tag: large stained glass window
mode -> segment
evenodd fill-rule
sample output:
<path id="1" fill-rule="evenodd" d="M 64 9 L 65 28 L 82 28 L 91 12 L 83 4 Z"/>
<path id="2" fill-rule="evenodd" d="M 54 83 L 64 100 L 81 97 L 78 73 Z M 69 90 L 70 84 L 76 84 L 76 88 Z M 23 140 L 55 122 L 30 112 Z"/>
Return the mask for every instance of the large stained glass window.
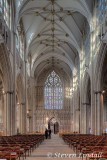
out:
<path id="1" fill-rule="evenodd" d="M 60 77 L 54 72 L 56 71 L 52 71 L 47 78 L 45 84 L 44 92 L 45 104 L 45 109 L 62 109 L 63 107 L 63 90 L 62 83 Z"/>

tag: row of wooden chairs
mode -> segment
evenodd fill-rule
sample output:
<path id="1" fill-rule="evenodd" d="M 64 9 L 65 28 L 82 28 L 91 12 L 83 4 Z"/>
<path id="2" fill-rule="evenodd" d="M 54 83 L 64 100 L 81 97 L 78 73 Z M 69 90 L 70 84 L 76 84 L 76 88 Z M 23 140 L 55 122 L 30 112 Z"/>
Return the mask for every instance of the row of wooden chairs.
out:
<path id="1" fill-rule="evenodd" d="M 23 160 L 27 158 L 26 157 L 30 155 L 34 149 L 38 147 L 38 146 L 44 139 L 44 135 L 40 135 L 42 134 L 38 135 L 24 135 L 8 136 L 1 136 L 0 139 L 0 159 L 12 160 L 16 160 L 18 159 L 20 160 L 21 158 L 21 156 Z"/>
<path id="2" fill-rule="evenodd" d="M 71 147 L 76 154 L 80 154 L 80 152 L 82 156 L 83 154 L 82 158 L 87 157 L 84 159 L 89 160 L 101 160 L 99 159 L 103 158 L 107 159 L 107 136 L 105 135 L 93 135 L 89 134 L 89 135 L 80 134 L 74 135 L 76 134 L 66 135 L 68 134 L 63 134 L 62 137 L 65 142 Z"/>

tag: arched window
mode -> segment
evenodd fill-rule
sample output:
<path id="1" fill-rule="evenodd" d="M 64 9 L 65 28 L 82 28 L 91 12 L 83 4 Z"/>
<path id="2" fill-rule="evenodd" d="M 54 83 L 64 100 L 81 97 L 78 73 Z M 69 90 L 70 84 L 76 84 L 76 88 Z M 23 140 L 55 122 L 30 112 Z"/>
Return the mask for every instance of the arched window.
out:
<path id="1" fill-rule="evenodd" d="M 3 0 L 0 0 L 0 14 L 2 14 L 3 10 Z"/>
<path id="2" fill-rule="evenodd" d="M 7 0 L 4 0 L 4 19 L 8 27 L 10 27 L 10 11 L 9 4 Z"/>
<path id="3" fill-rule="evenodd" d="M 20 46 L 19 43 L 19 34 L 17 29 L 16 31 L 16 47 L 19 53 Z"/>
<path id="4" fill-rule="evenodd" d="M 107 0 L 99 0 L 99 19 L 100 23 L 102 23 L 104 18 L 105 18 L 107 10 Z"/>
<path id="5" fill-rule="evenodd" d="M 24 0 L 18 0 L 18 7 L 20 7 L 23 1 Z"/>
<path id="6" fill-rule="evenodd" d="M 44 93 L 45 105 L 45 109 L 62 109 L 63 107 L 63 90 L 62 83 L 60 77 L 54 72 L 56 71 L 52 71 L 47 78 L 45 84 Z"/>

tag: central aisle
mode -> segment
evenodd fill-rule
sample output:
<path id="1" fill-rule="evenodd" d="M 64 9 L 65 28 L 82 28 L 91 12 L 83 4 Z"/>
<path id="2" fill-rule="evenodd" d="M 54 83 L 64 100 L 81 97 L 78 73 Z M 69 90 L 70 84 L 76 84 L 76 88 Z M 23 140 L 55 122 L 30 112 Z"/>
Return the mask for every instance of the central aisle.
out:
<path id="1" fill-rule="evenodd" d="M 75 154 L 63 140 L 57 135 L 52 135 L 52 138 L 50 139 L 44 140 L 41 145 L 38 145 L 40 146 L 36 149 L 35 150 L 30 157 L 27 158 L 27 160 L 46 160 L 50 159 L 55 160 L 53 159 L 58 160 L 64 159 L 67 160 L 71 160 L 69 159 L 74 160 L 80 159 L 82 158 L 78 158 L 72 157 L 73 154 Z M 67 155 L 71 154 L 71 156 L 70 158 L 64 158 L 65 156 L 61 154 L 66 154 L 64 155 L 69 154 Z"/>

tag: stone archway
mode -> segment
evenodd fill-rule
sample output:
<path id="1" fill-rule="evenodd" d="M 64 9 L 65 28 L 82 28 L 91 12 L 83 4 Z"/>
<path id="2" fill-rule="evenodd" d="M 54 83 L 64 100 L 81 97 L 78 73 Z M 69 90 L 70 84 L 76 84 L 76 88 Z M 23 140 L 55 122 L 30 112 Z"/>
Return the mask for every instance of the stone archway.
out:
<path id="1" fill-rule="evenodd" d="M 54 127 L 54 132 L 55 134 L 59 133 L 59 123 L 57 122 L 55 122 Z"/>
<path id="2" fill-rule="evenodd" d="M 40 132 L 44 132 L 44 131 L 47 126 L 47 118 L 51 119 L 52 117 L 56 117 L 60 122 L 59 128 L 60 132 L 70 132 L 71 128 L 71 121 L 70 104 L 70 89 L 69 91 L 70 85 L 70 81 L 69 77 L 65 71 L 61 72 L 59 68 L 53 68 L 54 67 L 50 68 L 49 69 L 47 74 L 47 70 L 43 70 L 43 72 L 39 73 L 39 75 L 36 80 L 36 84 L 37 86 L 35 87 L 36 103 L 35 123 L 35 130 Z M 57 77 L 58 83 L 55 85 L 56 89 L 54 93 L 53 95 L 55 96 L 51 96 L 50 88 L 48 86 L 46 91 L 45 93 L 45 89 L 47 82 L 48 81 L 46 81 L 48 77 L 52 77 L 53 76 L 49 76 L 53 73 L 53 69 L 56 73 L 55 75 L 55 79 L 57 78 L 56 74 L 58 74 L 58 77 L 60 77 L 62 83 L 60 86 L 59 81 L 60 83 L 59 78 L 58 79 Z M 48 98 L 49 102 L 50 103 L 45 103 Z M 45 105 L 49 106 L 47 105 L 50 104 L 49 107 L 45 107 Z M 55 105 L 50 105 L 53 104 Z M 64 74 L 61 74 L 62 73 Z M 66 76 L 63 76 L 64 75 Z M 47 92 L 48 91 L 50 92 Z"/>
<path id="3" fill-rule="evenodd" d="M 59 123 L 56 118 L 52 117 L 48 122 L 48 129 L 51 129 L 52 133 L 56 134 L 59 133 Z"/>

